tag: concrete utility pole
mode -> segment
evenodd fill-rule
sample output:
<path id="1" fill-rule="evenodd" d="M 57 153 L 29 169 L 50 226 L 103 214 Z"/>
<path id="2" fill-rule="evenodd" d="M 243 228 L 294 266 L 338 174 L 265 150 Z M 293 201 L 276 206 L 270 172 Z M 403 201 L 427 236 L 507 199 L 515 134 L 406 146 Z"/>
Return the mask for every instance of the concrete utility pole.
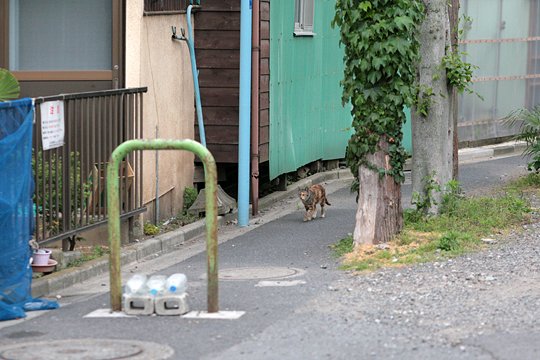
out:
<path id="1" fill-rule="evenodd" d="M 441 65 L 444 57 L 451 48 L 451 37 L 449 16 L 447 0 L 424 0 L 426 8 L 426 16 L 420 28 L 420 59 L 418 81 L 421 89 L 430 90 L 433 96 L 425 95 L 424 101 L 429 101 L 429 106 L 426 117 L 419 113 L 413 106 L 412 113 L 413 153 L 412 190 L 424 198 L 431 197 L 432 203 L 428 212 L 433 214 L 438 212 L 441 201 L 441 191 L 427 194 L 426 187 L 426 179 L 432 179 L 442 186 L 446 185 L 452 178 L 453 173 L 454 129 L 453 109 L 455 105 L 452 100 L 452 89 L 448 84 L 446 72 L 441 70 Z"/>

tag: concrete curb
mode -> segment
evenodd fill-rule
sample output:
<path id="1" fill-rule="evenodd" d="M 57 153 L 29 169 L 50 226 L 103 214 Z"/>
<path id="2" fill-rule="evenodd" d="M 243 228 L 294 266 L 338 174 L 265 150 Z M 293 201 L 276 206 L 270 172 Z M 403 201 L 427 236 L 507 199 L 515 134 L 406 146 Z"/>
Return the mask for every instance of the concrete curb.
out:
<path id="1" fill-rule="evenodd" d="M 526 143 L 521 141 L 513 141 L 504 143 L 471 148 L 465 148 L 459 149 L 458 153 L 459 163 L 467 163 L 484 160 L 497 157 L 517 155 L 518 154 L 522 154 L 526 148 Z M 411 171 L 412 165 L 412 159 L 408 158 L 404 166 L 404 171 Z"/>
<path id="2" fill-rule="evenodd" d="M 122 246 L 121 262 L 123 266 L 131 265 L 152 256 L 161 255 L 179 248 L 182 244 L 199 236 L 205 232 L 205 219 L 200 220 L 179 229 L 155 236 L 137 243 Z M 47 296 L 81 282 L 108 272 L 109 268 L 108 256 L 86 262 L 78 267 L 63 269 L 41 278 L 33 279 L 32 284 L 32 297 L 38 297 Z M 351 179 L 352 175 L 349 169 L 338 169 L 315 174 L 287 187 L 286 191 L 275 192 L 259 200 L 260 209 L 266 208 L 277 202 L 296 195 L 298 189 L 325 181 L 337 179 Z M 236 211 L 227 215 L 218 217 L 218 223 L 220 227 L 236 217 Z"/>
<path id="3" fill-rule="evenodd" d="M 505 143 L 485 146 L 474 148 L 464 148 L 459 150 L 459 158 L 460 162 L 466 162 L 495 157 L 513 155 L 519 153 L 521 154 L 526 148 L 526 143 L 519 141 L 514 141 Z"/>

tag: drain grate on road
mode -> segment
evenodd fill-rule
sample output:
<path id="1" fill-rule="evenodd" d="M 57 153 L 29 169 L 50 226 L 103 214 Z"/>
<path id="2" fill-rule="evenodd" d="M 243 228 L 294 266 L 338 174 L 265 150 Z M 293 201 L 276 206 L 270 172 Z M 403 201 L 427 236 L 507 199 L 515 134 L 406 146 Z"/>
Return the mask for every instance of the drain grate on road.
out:
<path id="1" fill-rule="evenodd" d="M 299 276 L 305 273 L 303 270 L 294 268 L 284 267 L 245 267 L 241 268 L 237 268 L 219 269 L 219 280 L 257 280 L 280 279 L 289 278 Z"/>
<path id="2" fill-rule="evenodd" d="M 84 339 L 71 339 L 69 340 L 58 340 L 24 343 L 0 347 L 0 359 L 13 360 L 76 360 L 80 359 L 91 360 L 103 360 L 126 359 L 133 360 L 154 359 L 158 360 L 170 358 L 174 354 L 174 350 L 168 346 L 154 343 L 128 340 Z"/>

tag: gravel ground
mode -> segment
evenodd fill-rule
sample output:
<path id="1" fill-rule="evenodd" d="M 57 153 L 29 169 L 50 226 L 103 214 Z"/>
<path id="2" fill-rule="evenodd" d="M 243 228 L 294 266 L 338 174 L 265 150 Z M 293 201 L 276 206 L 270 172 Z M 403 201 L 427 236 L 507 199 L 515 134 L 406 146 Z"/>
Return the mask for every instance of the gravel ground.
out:
<path id="1" fill-rule="evenodd" d="M 209 357 L 215 359 L 450 359 L 540 359 L 540 223 L 534 223 L 505 235 L 500 235 L 483 251 L 452 259 L 400 268 L 385 269 L 366 274 L 343 273 L 343 277 L 304 306 L 299 307 L 289 319 L 277 322 L 262 332 L 222 353 Z M 321 329 L 321 322 L 327 325 Z"/>

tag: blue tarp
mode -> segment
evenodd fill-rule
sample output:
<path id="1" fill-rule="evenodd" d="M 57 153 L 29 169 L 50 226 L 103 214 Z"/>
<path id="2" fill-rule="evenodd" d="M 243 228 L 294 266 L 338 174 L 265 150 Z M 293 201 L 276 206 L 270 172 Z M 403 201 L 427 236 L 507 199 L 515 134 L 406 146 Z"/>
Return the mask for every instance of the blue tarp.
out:
<path id="1" fill-rule="evenodd" d="M 29 245 L 33 230 L 33 206 L 32 202 L 33 182 L 31 165 L 32 147 L 33 105 L 31 98 L 7 102 L 0 102 L 0 250 L 0 306 L 0 321 L 25 317 L 25 311 L 58 308 L 58 302 L 32 298 L 31 293 L 32 270 L 30 264 L 31 251 Z"/>

